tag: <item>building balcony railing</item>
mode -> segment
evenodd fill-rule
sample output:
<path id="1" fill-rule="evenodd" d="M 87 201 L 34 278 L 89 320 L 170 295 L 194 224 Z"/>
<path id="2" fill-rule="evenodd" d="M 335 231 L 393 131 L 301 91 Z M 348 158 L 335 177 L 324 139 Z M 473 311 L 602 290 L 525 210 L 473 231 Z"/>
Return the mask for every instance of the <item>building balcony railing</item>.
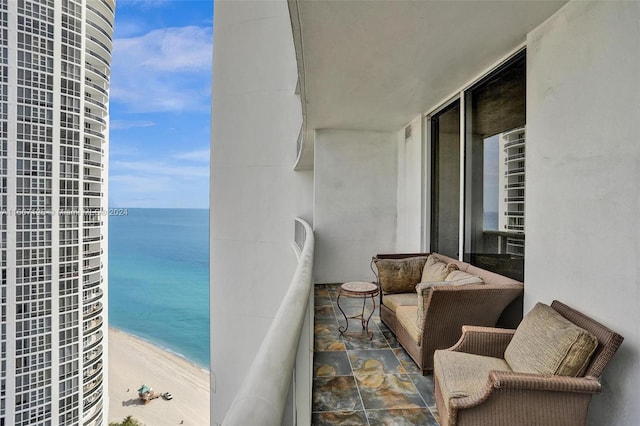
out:
<path id="1" fill-rule="evenodd" d="M 101 316 L 98 316 L 98 317 L 85 324 L 84 322 L 83 325 L 83 334 L 86 335 L 90 334 L 95 331 L 99 329 L 102 325 L 103 324 L 103 320 Z"/>
<path id="2" fill-rule="evenodd" d="M 83 177 L 85 181 L 98 182 L 100 183 L 104 181 L 103 180 L 101 177 L 97 176 L 84 175 L 86 176 Z M 85 145 L 85 149 L 87 146 L 88 145 Z"/>
<path id="3" fill-rule="evenodd" d="M 95 146 L 90 144 L 85 143 L 84 146 L 84 147 L 86 150 L 90 150 L 101 154 L 103 153 L 103 149 L 100 147 Z"/>
<path id="4" fill-rule="evenodd" d="M 505 176 L 511 176 L 524 173 L 525 172 L 525 168 L 523 167 L 519 167 L 515 168 L 509 169 L 505 171 Z"/>
<path id="5" fill-rule="evenodd" d="M 100 0 L 100 3 L 106 7 L 112 14 L 115 14 L 114 9 L 114 8 L 110 2 L 106 0 Z"/>
<path id="6" fill-rule="evenodd" d="M 523 202 L 525 201 L 525 197 L 521 196 L 515 196 L 511 197 L 507 197 L 503 200 L 506 202 L 512 203 L 515 202 Z"/>
<path id="7" fill-rule="evenodd" d="M 83 352 L 85 352 L 89 351 L 94 348 L 103 341 L 103 333 L 100 329 L 98 332 L 83 338 Z M 85 367 L 89 367 L 89 365 L 85 365 Z"/>
<path id="8" fill-rule="evenodd" d="M 96 291 L 87 293 L 83 298 L 83 304 L 88 304 L 102 299 L 103 294 L 102 290 L 98 290 Z"/>
<path id="9" fill-rule="evenodd" d="M 515 147 L 519 145 L 524 145 L 525 141 L 525 139 L 524 138 L 520 138 L 506 143 L 504 144 L 504 148 L 508 148 Z"/>
<path id="10" fill-rule="evenodd" d="M 94 251 L 85 253 L 84 257 L 87 258 L 92 258 L 100 256 L 102 253 L 101 249 L 96 251 Z"/>
<path id="11" fill-rule="evenodd" d="M 99 375 L 99 376 L 90 383 L 84 386 L 83 387 L 83 392 L 85 396 L 89 396 L 98 389 L 102 387 L 101 386 L 103 382 L 102 374 Z"/>
<path id="12" fill-rule="evenodd" d="M 101 221 L 84 221 L 83 224 L 85 227 L 90 228 L 98 228 L 103 225 Z"/>
<path id="13" fill-rule="evenodd" d="M 99 137 L 104 138 L 104 134 L 101 132 L 88 128 L 84 128 L 85 133 Z"/>
<path id="14" fill-rule="evenodd" d="M 100 403 L 96 405 L 89 409 L 89 407 L 85 407 L 84 412 L 85 418 L 83 421 L 83 425 L 86 426 L 97 423 L 98 419 L 102 414 L 102 399 L 97 399 Z"/>
<path id="15" fill-rule="evenodd" d="M 103 365 L 102 361 L 100 361 L 93 366 L 89 368 L 86 368 L 83 373 L 83 381 L 88 382 L 92 381 L 97 376 L 103 371 L 102 365 Z"/>
<path id="16" fill-rule="evenodd" d="M 91 97 L 89 97 L 85 96 L 85 102 L 87 102 L 93 105 L 95 105 L 101 108 L 106 112 L 107 110 L 107 108 L 105 104 Z"/>
<path id="17" fill-rule="evenodd" d="M 87 311 L 83 310 L 83 320 L 89 320 L 101 314 L 103 310 L 103 306 L 102 303 L 98 302 L 95 306 L 90 309 L 86 310 Z"/>
<path id="18" fill-rule="evenodd" d="M 101 269 L 101 265 L 91 265 L 93 266 L 88 266 L 83 268 L 83 274 L 85 274 L 99 271 Z"/>
<path id="19" fill-rule="evenodd" d="M 519 153 L 507 156 L 505 160 L 508 161 L 512 161 L 521 159 L 525 158 L 525 153 L 523 152 L 521 153 Z"/>
<path id="20" fill-rule="evenodd" d="M 87 20 L 86 22 L 88 27 L 92 27 L 91 28 L 87 28 L 87 34 L 91 34 L 93 29 L 94 29 L 105 36 L 109 41 L 113 42 L 113 38 L 112 34 L 111 34 L 99 25 L 91 20 Z"/>
<path id="21" fill-rule="evenodd" d="M 92 72 L 97 75 L 97 76 L 106 80 L 108 80 L 109 76 L 103 71 L 89 62 L 85 62 L 85 69 L 88 71 Z"/>
<path id="22" fill-rule="evenodd" d="M 110 28 L 113 28 L 113 17 L 110 19 L 97 9 L 97 8 L 87 4 L 87 9 L 92 12 L 96 15 L 100 17 Z"/>
<path id="23" fill-rule="evenodd" d="M 90 409 L 95 406 L 99 403 L 102 403 L 101 394 L 102 396 L 102 391 L 98 392 L 100 393 L 95 393 L 93 394 L 89 397 L 85 397 L 83 403 L 83 411 L 86 411 Z"/>
<path id="24" fill-rule="evenodd" d="M 83 283 L 83 289 L 90 289 L 96 287 L 100 285 L 102 281 L 100 278 L 99 278 Z"/>
<path id="25" fill-rule="evenodd" d="M 504 214 L 505 216 L 510 217 L 524 217 L 524 212 L 522 211 L 506 211 Z"/>
<path id="26" fill-rule="evenodd" d="M 88 55 L 97 59 L 101 62 L 107 66 L 111 65 L 110 64 L 108 59 L 103 57 L 102 55 L 95 51 L 90 49 L 87 49 L 86 51 Z"/>
<path id="27" fill-rule="evenodd" d="M 101 344 L 99 346 L 89 352 L 85 353 L 83 356 L 83 360 L 84 366 L 88 366 L 92 363 L 100 358 L 103 352 L 103 348 Z"/>
<path id="28" fill-rule="evenodd" d="M 92 88 L 96 90 L 105 96 L 108 96 L 107 90 L 101 86 L 90 81 L 86 80 L 85 83 L 86 86 Z"/>
<path id="29" fill-rule="evenodd" d="M 313 304 L 309 302 L 312 297 L 312 276 L 314 253 L 314 236 L 311 227 L 301 219 L 296 219 L 296 253 L 298 257 L 298 265 L 288 289 L 241 387 L 235 397 L 223 422 L 227 426 L 242 426 L 256 424 L 281 424 L 288 393 L 293 391 L 296 404 L 294 411 L 297 424 L 311 424 L 311 390 L 313 323 Z M 274 369 L 272 365 L 278 365 L 279 369 Z M 308 325 L 303 332 L 303 324 Z"/>
<path id="30" fill-rule="evenodd" d="M 103 239 L 102 235 L 98 235 L 94 236 L 89 235 L 82 238 L 83 243 L 86 243 L 99 241 Z"/>
<path id="31" fill-rule="evenodd" d="M 94 114 L 86 112 L 84 114 L 85 118 L 87 118 L 94 121 L 99 123 L 105 125 L 107 124 L 106 120 L 105 120 L 101 117 L 95 114 Z"/>
<path id="32" fill-rule="evenodd" d="M 518 182 L 514 183 L 510 183 L 505 185 L 505 189 L 524 189 L 525 187 L 525 186 L 524 182 Z"/>
<path id="33" fill-rule="evenodd" d="M 111 48 L 106 44 L 96 37 L 93 36 L 89 34 L 87 37 L 88 40 L 96 44 L 102 48 L 107 55 L 108 53 L 109 59 L 111 56 Z"/>

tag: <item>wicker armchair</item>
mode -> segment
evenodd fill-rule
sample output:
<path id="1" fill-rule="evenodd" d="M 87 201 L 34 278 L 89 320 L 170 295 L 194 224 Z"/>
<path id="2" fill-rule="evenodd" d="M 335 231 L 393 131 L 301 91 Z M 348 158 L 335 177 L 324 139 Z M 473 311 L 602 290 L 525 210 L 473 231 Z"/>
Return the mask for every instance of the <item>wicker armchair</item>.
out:
<path id="1" fill-rule="evenodd" d="M 586 366 L 585 372 L 579 377 L 534 374 L 492 369 L 491 363 L 503 362 L 505 350 L 515 334 L 515 330 L 499 329 L 464 325 L 462 336 L 457 344 L 447 350 L 437 352 L 434 372 L 436 400 L 441 426 L 483 426 L 487 425 L 500 426 L 577 426 L 586 424 L 588 406 L 593 394 L 601 391 L 600 376 L 624 338 L 581 313 L 555 300 L 550 307 L 567 320 L 597 337 L 597 346 Z M 441 382 L 460 380 L 460 374 L 469 374 L 469 365 L 441 365 L 445 360 L 452 361 L 451 356 L 440 358 L 441 352 L 457 352 L 479 355 L 480 366 L 475 370 L 485 370 L 486 380 L 478 387 L 444 398 L 443 388 L 451 390 L 450 384 Z M 448 370 L 456 373 L 447 375 L 441 370 Z"/>

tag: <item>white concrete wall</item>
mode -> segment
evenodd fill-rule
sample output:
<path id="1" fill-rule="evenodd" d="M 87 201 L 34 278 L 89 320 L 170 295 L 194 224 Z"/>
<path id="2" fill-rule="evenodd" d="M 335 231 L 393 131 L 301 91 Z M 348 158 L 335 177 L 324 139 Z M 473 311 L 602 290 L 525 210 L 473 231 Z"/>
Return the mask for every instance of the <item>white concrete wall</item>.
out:
<path id="1" fill-rule="evenodd" d="M 595 318 L 624 336 L 625 340 L 603 375 L 603 393 L 593 398 L 588 423 L 592 425 L 636 426 L 640 424 L 640 406 L 638 393 L 640 377 L 640 142 L 640 2 L 589 2 L 573 1 L 528 35 L 527 106 L 526 246 L 525 313 L 538 301 L 549 303 L 554 299 L 561 300 Z"/>
<path id="2" fill-rule="evenodd" d="M 235 395 L 293 276 L 296 260 L 292 247 L 295 216 L 301 215 L 308 219 L 311 213 L 312 175 L 308 173 L 301 174 L 293 171 L 296 155 L 296 143 L 301 122 L 300 98 L 295 94 L 297 72 L 287 2 L 283 1 L 221 1 L 215 3 L 211 175 L 211 292 L 211 369 L 212 373 L 211 424 L 221 423 L 231 402 Z"/>
<path id="3" fill-rule="evenodd" d="M 411 129 L 411 136 L 405 140 L 405 128 L 401 129 L 397 137 L 398 163 L 397 202 L 397 229 L 396 252 L 420 252 L 423 238 L 422 223 L 422 215 L 423 185 L 427 182 L 423 178 L 422 167 L 424 156 L 422 138 L 422 117 L 418 116 L 410 123 Z"/>
<path id="4" fill-rule="evenodd" d="M 317 284 L 358 280 L 372 281 L 375 277 L 370 269 L 370 258 L 377 253 L 395 251 L 396 229 L 397 133 L 343 130 L 317 130 L 315 134 L 314 197 L 314 228 L 316 240 L 315 263 L 315 276 Z"/>

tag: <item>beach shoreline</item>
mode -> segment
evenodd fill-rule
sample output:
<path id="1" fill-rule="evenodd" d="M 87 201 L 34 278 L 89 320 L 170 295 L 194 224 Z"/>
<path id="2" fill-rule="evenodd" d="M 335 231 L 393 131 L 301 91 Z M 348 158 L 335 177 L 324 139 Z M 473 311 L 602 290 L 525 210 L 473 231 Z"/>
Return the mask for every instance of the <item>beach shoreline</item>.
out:
<path id="1" fill-rule="evenodd" d="M 198 426 L 209 425 L 209 400 L 210 392 L 209 371 L 182 356 L 157 346 L 150 342 L 121 330 L 109 327 L 109 397 L 110 403 L 108 417 L 109 422 L 121 422 L 128 414 L 148 426 L 176 425 L 180 424 Z M 138 398 L 137 389 L 144 384 L 150 386 L 154 391 L 159 393 L 170 392 L 174 398 L 168 402 L 161 397 L 144 404 Z"/>

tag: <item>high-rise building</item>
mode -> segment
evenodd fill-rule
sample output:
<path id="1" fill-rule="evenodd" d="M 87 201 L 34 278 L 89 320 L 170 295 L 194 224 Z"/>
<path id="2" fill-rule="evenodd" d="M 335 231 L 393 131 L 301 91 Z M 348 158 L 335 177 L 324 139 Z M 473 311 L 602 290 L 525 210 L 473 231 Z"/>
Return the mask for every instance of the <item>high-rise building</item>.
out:
<path id="1" fill-rule="evenodd" d="M 106 321 L 107 317 L 107 233 L 106 200 L 109 83 L 115 0 L 0 0 L 0 150 L 1 268 L 0 405 L 0 425 L 103 425 L 107 419 Z"/>
<path id="2" fill-rule="evenodd" d="M 524 256 L 525 186 L 525 129 L 522 127 L 499 134 L 499 187 L 501 191 L 502 198 L 499 203 L 498 230 L 507 234 L 504 238 L 504 253 L 520 256 Z"/>

